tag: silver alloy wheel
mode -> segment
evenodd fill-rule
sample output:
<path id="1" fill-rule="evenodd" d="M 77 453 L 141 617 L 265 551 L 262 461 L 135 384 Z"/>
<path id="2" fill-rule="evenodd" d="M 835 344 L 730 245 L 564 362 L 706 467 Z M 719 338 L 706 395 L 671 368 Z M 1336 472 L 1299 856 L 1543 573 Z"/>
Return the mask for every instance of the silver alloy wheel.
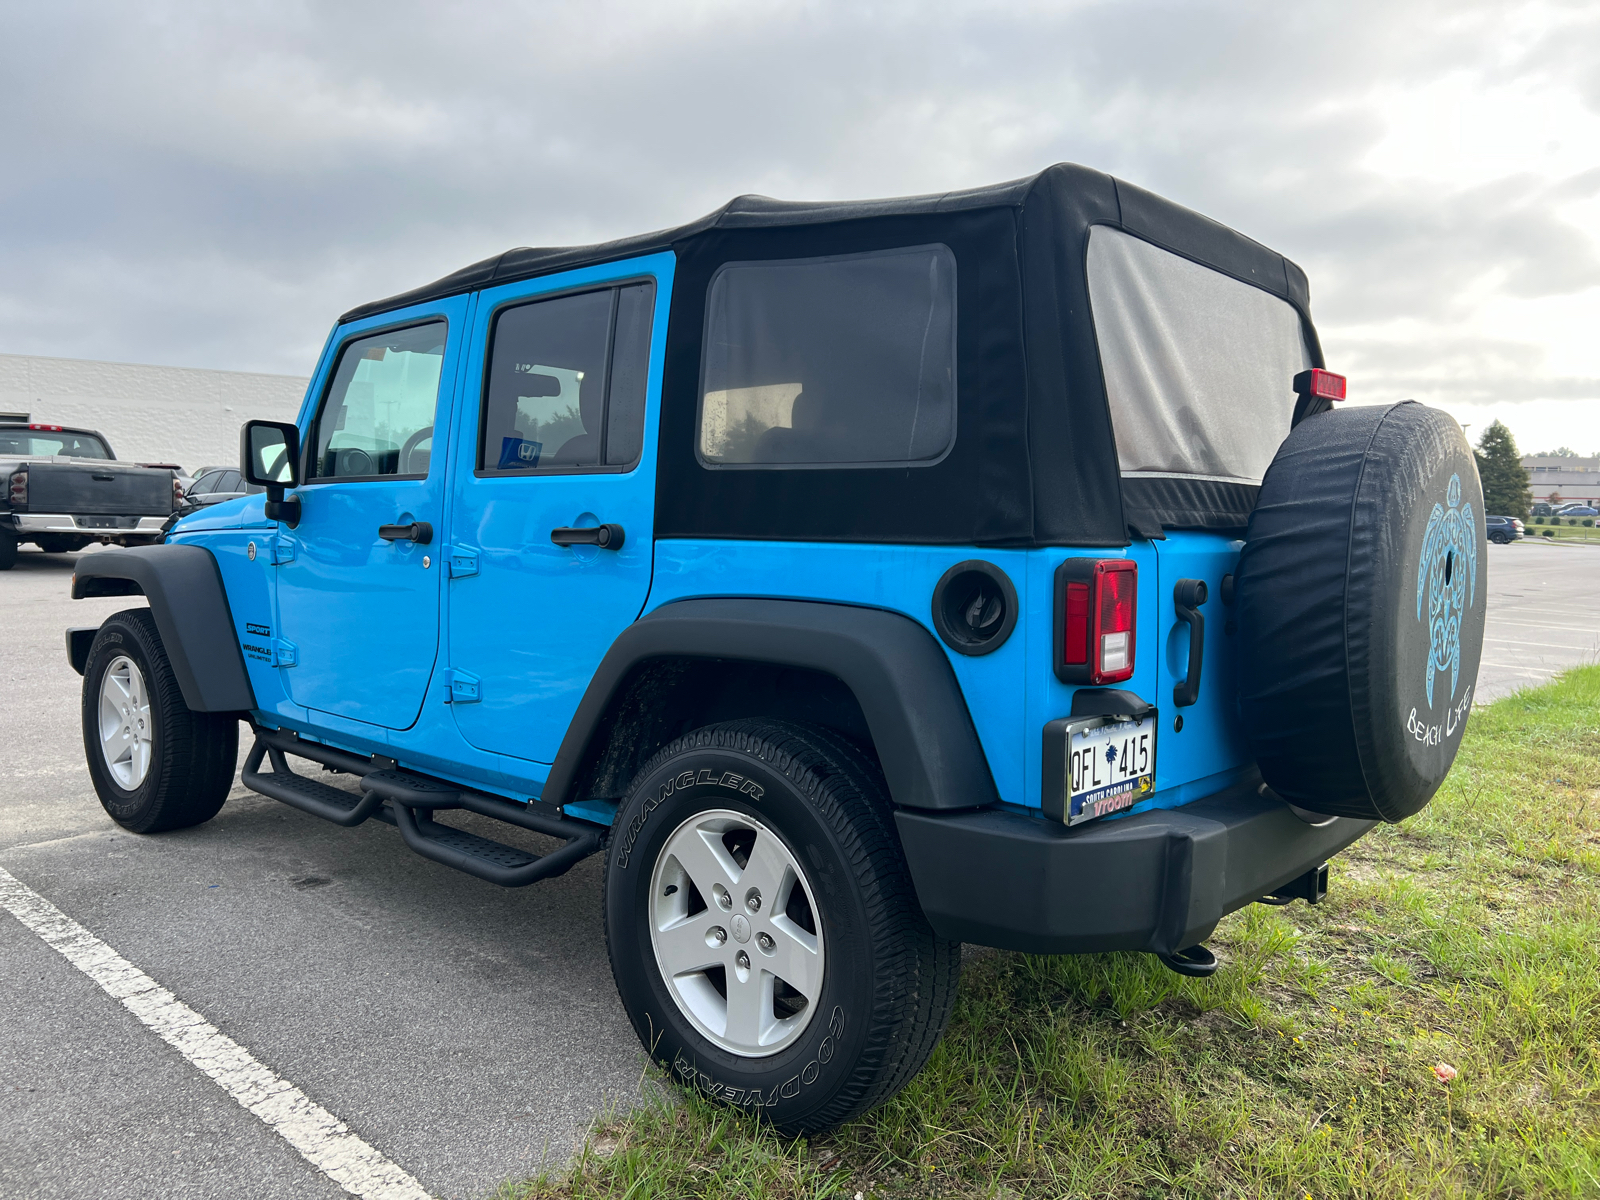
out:
<path id="1" fill-rule="evenodd" d="M 824 929 L 806 875 L 785 843 L 762 823 L 742 813 L 720 809 L 700 812 L 679 826 L 667 839 L 654 866 L 648 917 L 656 962 L 681 1011 L 714 1045 L 736 1054 L 756 1058 L 774 1054 L 798 1038 L 813 1018 L 822 987 L 824 967 Z"/>
<path id="2" fill-rule="evenodd" d="M 141 671 L 131 658 L 124 655 L 114 659 L 102 678 L 99 703 L 99 738 L 105 763 L 119 787 L 126 791 L 136 790 L 148 775 L 152 754 L 152 726 L 148 688 Z"/>

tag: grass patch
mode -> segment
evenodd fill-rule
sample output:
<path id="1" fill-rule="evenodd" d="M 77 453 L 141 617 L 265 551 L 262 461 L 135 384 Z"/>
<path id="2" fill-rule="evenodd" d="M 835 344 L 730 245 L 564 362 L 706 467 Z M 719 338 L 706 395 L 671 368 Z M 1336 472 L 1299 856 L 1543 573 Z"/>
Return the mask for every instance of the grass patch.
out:
<path id="1" fill-rule="evenodd" d="M 1403 825 L 1381 827 L 1335 861 L 1329 901 L 1319 907 L 1250 907 L 1224 920 L 1212 942 L 1225 964 L 1211 980 L 1180 979 L 1143 954 L 1041 957 L 996 952 L 968 963 L 952 1025 L 923 1074 L 884 1108 L 823 1138 L 785 1142 L 740 1116 L 689 1094 L 601 1124 L 565 1173 L 502 1188 L 501 1200 L 578 1200 L 584 1198 L 1012 1197 L 1595 1197 L 1600 1187 L 1600 667 L 1586 667 L 1475 712 L 1454 771 L 1430 807 Z M 1447 1083 L 1434 1070 L 1443 1063 L 1458 1073 Z"/>
<path id="2" fill-rule="evenodd" d="M 1568 525 L 1566 517 L 1559 526 L 1549 525 L 1536 526 L 1528 523 L 1525 530 L 1525 538 L 1544 537 L 1547 532 L 1555 534 L 1551 540 L 1569 542 L 1600 543 L 1600 527 L 1583 527 L 1580 518 L 1577 525 Z M 1590 519 L 1600 521 L 1600 517 Z"/>

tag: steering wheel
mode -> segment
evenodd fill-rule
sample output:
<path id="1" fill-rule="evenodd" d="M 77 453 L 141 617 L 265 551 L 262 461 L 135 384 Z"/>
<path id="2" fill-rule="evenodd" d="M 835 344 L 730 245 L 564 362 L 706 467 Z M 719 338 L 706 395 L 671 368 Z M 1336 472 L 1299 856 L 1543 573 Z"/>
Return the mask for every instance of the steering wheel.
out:
<path id="1" fill-rule="evenodd" d="M 410 463 L 411 457 L 421 443 L 432 438 L 434 427 L 431 425 L 417 431 L 407 438 L 400 450 L 397 457 L 397 474 L 411 474 Z"/>

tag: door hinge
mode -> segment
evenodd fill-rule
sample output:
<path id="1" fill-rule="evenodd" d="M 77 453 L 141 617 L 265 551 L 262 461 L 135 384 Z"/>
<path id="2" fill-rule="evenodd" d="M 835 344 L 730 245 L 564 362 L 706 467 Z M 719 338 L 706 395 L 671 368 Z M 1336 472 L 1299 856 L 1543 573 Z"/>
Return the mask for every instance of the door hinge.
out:
<path id="1" fill-rule="evenodd" d="M 272 642 L 274 661 L 273 665 L 277 667 L 292 667 L 297 665 L 298 659 L 297 645 L 284 639 L 276 639 Z"/>
<path id="2" fill-rule="evenodd" d="M 448 570 L 450 578 L 460 578 L 479 574 L 478 551 L 468 547 L 452 546 L 448 554 Z"/>
<path id="3" fill-rule="evenodd" d="M 448 687 L 446 703 L 476 703 L 481 699 L 480 688 L 480 679 L 476 675 L 457 669 L 448 669 L 445 673 Z"/>
<path id="4" fill-rule="evenodd" d="M 273 536 L 270 547 L 272 565 L 281 565 L 293 562 L 296 556 L 296 543 L 293 539 L 279 533 Z"/>

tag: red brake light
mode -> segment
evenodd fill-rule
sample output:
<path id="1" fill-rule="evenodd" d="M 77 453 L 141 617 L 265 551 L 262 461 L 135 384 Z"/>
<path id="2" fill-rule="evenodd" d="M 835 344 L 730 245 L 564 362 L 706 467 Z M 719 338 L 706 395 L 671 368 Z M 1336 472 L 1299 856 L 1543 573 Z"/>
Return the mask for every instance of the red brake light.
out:
<path id="1" fill-rule="evenodd" d="M 1057 571 L 1057 647 L 1056 674 L 1065 682 L 1101 685 L 1128 680 L 1133 675 L 1136 643 L 1137 565 L 1130 559 L 1069 559 Z"/>
<path id="2" fill-rule="evenodd" d="M 33 423 L 28 426 L 29 430 L 59 432 L 64 430 L 63 426 L 57 425 Z"/>
<path id="3" fill-rule="evenodd" d="M 1300 396 L 1339 401 L 1346 399 L 1347 377 L 1318 368 L 1314 368 L 1297 374 L 1293 381 L 1293 388 Z"/>
<path id="4" fill-rule="evenodd" d="M 9 499 L 12 507 L 26 507 L 28 496 L 28 474 L 26 470 L 19 470 L 12 473 L 9 477 Z"/>

